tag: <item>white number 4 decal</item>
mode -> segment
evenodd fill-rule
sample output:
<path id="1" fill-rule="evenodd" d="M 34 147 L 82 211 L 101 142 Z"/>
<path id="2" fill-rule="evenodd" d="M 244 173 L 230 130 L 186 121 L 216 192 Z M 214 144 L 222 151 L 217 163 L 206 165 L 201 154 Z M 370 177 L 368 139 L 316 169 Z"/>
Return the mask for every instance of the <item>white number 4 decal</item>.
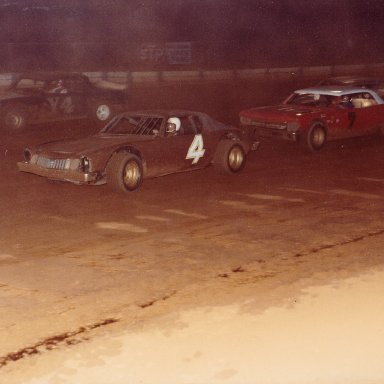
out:
<path id="1" fill-rule="evenodd" d="M 204 156 L 205 151 L 203 142 L 203 138 L 201 134 L 197 134 L 199 135 L 195 135 L 193 140 L 188 150 L 186 157 L 186 159 L 193 159 L 192 164 L 196 164 L 198 162 L 200 158 Z"/>

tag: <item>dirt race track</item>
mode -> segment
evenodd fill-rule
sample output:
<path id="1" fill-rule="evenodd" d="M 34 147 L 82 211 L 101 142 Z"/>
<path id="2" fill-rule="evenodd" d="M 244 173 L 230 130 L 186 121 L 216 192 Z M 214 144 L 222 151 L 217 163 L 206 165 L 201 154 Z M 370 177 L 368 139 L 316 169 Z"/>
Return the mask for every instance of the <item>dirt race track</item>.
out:
<path id="1" fill-rule="evenodd" d="M 251 154 L 243 172 L 235 177 L 221 176 L 212 168 L 145 181 L 140 190 L 128 195 L 115 193 L 106 186 L 91 187 L 49 183 L 43 178 L 17 172 L 15 162 L 21 159 L 23 146 L 68 136 L 83 136 L 96 129 L 88 122 L 34 127 L 26 132 L 2 136 L 0 145 L 2 182 L 0 188 L 1 227 L 0 232 L 0 383 L 75 383 L 79 381 L 64 378 L 39 381 L 39 377 L 59 367 L 64 358 L 57 353 L 68 351 L 73 355 L 92 340 L 125 331 L 134 332 L 150 324 L 154 327 L 166 324 L 167 333 L 180 328 L 180 312 L 200 308 L 212 308 L 252 301 L 252 306 L 242 305 L 241 312 L 260 314 L 272 307 L 293 305 L 303 292 L 313 286 L 335 285 L 344 280 L 384 269 L 384 140 L 374 137 L 331 143 L 322 154 L 310 154 L 290 143 L 262 142 L 258 151 Z M 144 379 L 145 365 L 132 381 L 118 381 L 110 372 L 108 383 L 171 383 L 170 377 L 157 375 L 157 380 Z M 209 380 L 174 380 L 179 383 L 244 382 L 234 375 Z M 226 121 L 232 118 L 213 105 L 214 116 Z M 40 365 L 39 359 L 49 359 Z M 99 355 L 93 358 L 96 366 Z M 209 107 L 200 108 L 209 112 Z"/>

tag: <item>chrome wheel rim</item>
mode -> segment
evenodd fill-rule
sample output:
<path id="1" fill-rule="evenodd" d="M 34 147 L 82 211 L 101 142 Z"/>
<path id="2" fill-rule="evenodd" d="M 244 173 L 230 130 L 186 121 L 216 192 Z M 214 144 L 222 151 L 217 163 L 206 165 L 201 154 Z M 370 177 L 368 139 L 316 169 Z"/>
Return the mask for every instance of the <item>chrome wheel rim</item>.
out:
<path id="1" fill-rule="evenodd" d="M 128 189 L 133 189 L 137 186 L 140 181 L 141 177 L 141 171 L 139 166 L 137 162 L 133 160 L 130 160 L 126 165 L 124 169 L 123 180 Z"/>
<path id="2" fill-rule="evenodd" d="M 239 146 L 234 146 L 230 151 L 228 158 L 228 164 L 231 170 L 236 171 L 240 169 L 243 163 L 244 159 L 244 154 L 242 150 Z"/>
<path id="3" fill-rule="evenodd" d="M 14 128 L 18 128 L 22 123 L 23 118 L 19 115 L 14 113 L 8 113 L 6 116 L 5 122 L 6 126 Z"/>
<path id="4" fill-rule="evenodd" d="M 316 128 L 313 133 L 312 140 L 314 147 L 320 148 L 324 143 L 325 141 L 325 133 L 323 129 L 321 128 Z"/>

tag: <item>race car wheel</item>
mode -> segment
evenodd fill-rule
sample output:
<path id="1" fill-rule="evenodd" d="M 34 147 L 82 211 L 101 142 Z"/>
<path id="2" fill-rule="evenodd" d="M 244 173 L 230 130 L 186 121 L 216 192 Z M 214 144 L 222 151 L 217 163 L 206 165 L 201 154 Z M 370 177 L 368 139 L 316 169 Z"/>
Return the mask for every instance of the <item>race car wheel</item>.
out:
<path id="1" fill-rule="evenodd" d="M 112 116 L 112 110 L 111 106 L 105 103 L 101 102 L 99 103 L 95 103 L 92 109 L 92 113 L 93 117 L 95 120 L 103 122 L 107 122 Z"/>
<path id="2" fill-rule="evenodd" d="M 228 141 L 223 141 L 219 144 L 215 154 L 213 163 L 218 169 L 224 173 L 230 174 L 234 174 L 240 172 L 243 168 L 245 164 L 246 160 L 246 156 L 245 152 L 243 148 L 239 143 L 232 140 L 226 140 Z"/>
<path id="3" fill-rule="evenodd" d="M 27 113 L 26 109 L 21 106 L 9 106 L 4 109 L 2 116 L 2 123 L 5 129 L 11 131 L 15 131 L 23 129 L 27 123 Z"/>
<path id="4" fill-rule="evenodd" d="M 320 150 L 325 146 L 327 138 L 327 135 L 325 127 L 322 124 L 318 123 L 314 123 L 308 130 L 305 136 L 303 144 L 310 150 L 313 152 L 319 151 Z"/>
<path id="5" fill-rule="evenodd" d="M 125 152 L 118 152 L 112 156 L 107 166 L 106 172 L 107 178 L 107 182 L 114 190 L 125 192 L 129 192 L 139 188 L 143 180 L 143 170 L 142 163 L 139 157 L 133 154 Z"/>

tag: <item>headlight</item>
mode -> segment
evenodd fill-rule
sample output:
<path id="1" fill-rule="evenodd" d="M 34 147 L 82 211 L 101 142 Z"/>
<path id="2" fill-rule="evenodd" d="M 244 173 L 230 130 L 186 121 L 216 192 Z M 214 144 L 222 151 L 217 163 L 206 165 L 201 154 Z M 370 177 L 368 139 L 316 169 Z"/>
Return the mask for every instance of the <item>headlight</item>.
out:
<path id="1" fill-rule="evenodd" d="M 251 123 L 251 119 L 247 117 L 243 116 L 240 116 L 240 123 L 246 125 L 250 124 Z"/>
<path id="2" fill-rule="evenodd" d="M 88 173 L 90 169 L 90 162 L 88 158 L 86 157 L 81 157 L 79 166 L 79 170 L 84 173 Z"/>
<path id="3" fill-rule="evenodd" d="M 23 153 L 24 159 L 24 160 L 29 163 L 32 157 L 31 151 L 27 148 L 26 147 Z"/>

